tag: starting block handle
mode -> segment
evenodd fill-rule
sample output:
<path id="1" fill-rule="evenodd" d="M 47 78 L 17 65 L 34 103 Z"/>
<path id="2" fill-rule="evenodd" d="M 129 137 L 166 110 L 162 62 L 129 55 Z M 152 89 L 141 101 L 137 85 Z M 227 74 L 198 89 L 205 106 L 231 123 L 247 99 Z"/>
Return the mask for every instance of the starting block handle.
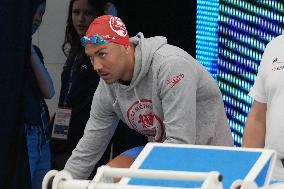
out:
<path id="1" fill-rule="evenodd" d="M 154 179 L 175 180 L 183 180 L 200 181 L 204 181 L 201 189 L 223 189 L 222 182 L 222 175 L 217 172 L 211 172 L 207 173 L 201 172 L 170 171 L 166 170 L 149 170 L 118 168 L 111 168 L 107 166 L 101 166 L 98 170 L 96 175 L 92 181 L 88 180 L 74 180 L 69 172 L 64 170 L 59 172 L 54 170 L 49 172 L 45 177 L 43 183 L 43 189 L 47 189 L 52 181 L 52 189 L 113 189 L 120 189 L 124 188 L 135 189 L 151 189 L 164 189 L 165 187 L 141 186 L 128 185 L 116 184 L 108 182 L 103 182 L 112 177 L 129 177 Z M 167 189 L 181 189 L 174 187 L 166 187 Z"/>
<path id="2" fill-rule="evenodd" d="M 204 181 L 210 176 L 211 176 L 210 172 L 192 172 L 180 171 L 160 170 L 156 170 L 136 169 L 116 168 L 112 168 L 108 166 L 102 166 L 98 168 L 97 175 L 94 177 L 93 181 L 97 182 L 101 182 L 99 177 L 120 177 L 141 178 L 157 179 L 174 180 L 187 180 L 200 181 Z"/>
<path id="3" fill-rule="evenodd" d="M 123 185 L 111 183 L 91 183 L 88 188 L 89 189 L 186 189 L 186 188 L 174 187 L 170 187 L 154 186 L 137 185 Z M 189 189 L 194 189 L 192 188 L 187 188 Z M 209 188 L 212 189 L 216 189 L 214 188 Z"/>
<path id="4" fill-rule="evenodd" d="M 174 187 L 170 187 L 154 186 L 136 185 L 124 185 L 112 183 L 96 183 L 91 181 L 83 180 L 63 180 L 58 184 L 57 188 L 52 188 L 55 189 L 184 189 L 186 188 Z M 208 189 L 218 189 L 216 188 L 208 187 L 210 188 L 205 188 Z M 203 189 L 202 186 L 201 189 Z"/>

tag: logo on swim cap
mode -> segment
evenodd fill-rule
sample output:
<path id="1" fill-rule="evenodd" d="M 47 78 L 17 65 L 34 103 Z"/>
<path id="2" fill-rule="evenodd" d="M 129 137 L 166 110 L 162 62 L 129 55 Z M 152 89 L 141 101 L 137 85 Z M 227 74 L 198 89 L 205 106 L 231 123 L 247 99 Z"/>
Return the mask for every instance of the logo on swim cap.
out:
<path id="1" fill-rule="evenodd" d="M 128 33 L 125 25 L 120 18 L 116 17 L 111 17 L 109 21 L 110 27 L 114 32 L 120 36 L 124 37 L 127 36 Z"/>

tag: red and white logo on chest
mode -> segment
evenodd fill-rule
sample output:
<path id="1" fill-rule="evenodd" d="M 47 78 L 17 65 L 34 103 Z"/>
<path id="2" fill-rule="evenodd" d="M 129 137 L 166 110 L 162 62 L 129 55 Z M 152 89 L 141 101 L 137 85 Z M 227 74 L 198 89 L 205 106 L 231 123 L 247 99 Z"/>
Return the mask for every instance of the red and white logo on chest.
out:
<path id="1" fill-rule="evenodd" d="M 156 115 L 153 113 L 153 109 L 152 100 L 147 99 L 143 99 L 139 102 L 140 101 L 135 101 L 128 110 L 127 113 L 127 117 L 130 124 L 132 128 L 136 130 L 142 134 L 148 136 L 155 137 L 155 141 L 157 142 L 161 142 L 164 136 L 165 128 L 164 130 L 164 125 L 160 118 Z"/>

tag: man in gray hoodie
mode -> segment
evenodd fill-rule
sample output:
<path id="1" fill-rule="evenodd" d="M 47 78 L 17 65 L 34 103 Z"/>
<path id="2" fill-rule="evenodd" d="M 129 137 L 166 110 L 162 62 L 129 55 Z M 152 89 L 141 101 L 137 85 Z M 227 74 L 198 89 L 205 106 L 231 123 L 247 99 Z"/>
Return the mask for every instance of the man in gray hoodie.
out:
<path id="1" fill-rule="evenodd" d="M 89 119 L 86 126 L 84 134 L 65 166 L 65 170 L 69 171 L 74 178 L 81 179 L 87 178 L 95 165 L 102 155 L 114 132 L 119 119 L 123 121 L 131 128 L 145 135 L 152 142 L 160 142 L 186 144 L 209 145 L 232 146 L 233 144 L 230 130 L 224 109 L 221 93 L 215 81 L 205 69 L 192 57 L 180 48 L 167 44 L 166 38 L 160 37 L 144 38 L 143 34 L 139 33 L 134 37 L 129 39 L 126 28 L 121 19 L 108 15 L 97 18 L 92 22 L 85 36 L 80 40 L 85 47 L 85 52 L 90 58 L 93 66 L 102 79 L 94 95 Z M 108 165 L 118 167 L 128 167 L 135 159 L 129 154 L 123 154 Z"/>

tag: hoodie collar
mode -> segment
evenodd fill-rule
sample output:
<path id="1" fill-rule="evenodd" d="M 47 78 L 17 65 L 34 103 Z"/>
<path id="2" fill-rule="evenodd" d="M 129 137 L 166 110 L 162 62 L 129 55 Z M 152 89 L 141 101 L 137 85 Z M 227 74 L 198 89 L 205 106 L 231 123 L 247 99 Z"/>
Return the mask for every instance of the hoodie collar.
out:
<path id="1" fill-rule="evenodd" d="M 143 33 L 139 32 L 135 37 L 130 38 L 130 42 L 134 43 L 135 49 L 135 54 L 134 52 L 135 58 L 134 71 L 133 76 L 131 82 L 129 86 L 121 85 L 120 83 L 119 87 L 125 90 L 129 90 L 135 87 L 145 76 L 148 72 L 150 68 L 152 63 L 153 57 L 157 50 L 164 45 L 167 44 L 167 40 L 165 37 L 159 36 L 148 38 L 144 38 L 144 37 Z"/>

